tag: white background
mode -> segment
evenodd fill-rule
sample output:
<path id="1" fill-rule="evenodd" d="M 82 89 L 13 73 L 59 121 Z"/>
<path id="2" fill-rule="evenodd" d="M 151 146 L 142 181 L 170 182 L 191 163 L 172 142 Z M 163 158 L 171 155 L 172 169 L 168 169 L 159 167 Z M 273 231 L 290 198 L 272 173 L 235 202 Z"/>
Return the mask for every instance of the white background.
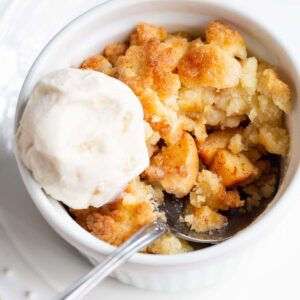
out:
<path id="1" fill-rule="evenodd" d="M 11 151 L 12 126 L 16 101 L 23 80 L 33 60 L 51 36 L 70 20 L 87 9 L 103 1 L 97 0 L 0 0 L 0 169 L 0 300 L 39 299 L 48 299 L 92 267 L 79 253 L 57 236 L 43 220 L 33 205 L 19 177 Z M 258 300 L 263 299 L 285 299 L 292 300 L 300 299 L 300 216 L 300 196 L 272 232 L 258 243 L 251 251 L 251 259 L 240 274 L 235 274 L 225 281 L 202 290 L 171 293 L 162 293 L 147 291 L 124 285 L 112 279 L 107 279 L 85 299 L 147 299 L 197 299 L 201 300 L 230 299 Z M 297 61 L 300 51 L 300 0 L 231 0 L 226 2 L 245 11 L 263 21 L 270 28 L 289 46 Z"/>

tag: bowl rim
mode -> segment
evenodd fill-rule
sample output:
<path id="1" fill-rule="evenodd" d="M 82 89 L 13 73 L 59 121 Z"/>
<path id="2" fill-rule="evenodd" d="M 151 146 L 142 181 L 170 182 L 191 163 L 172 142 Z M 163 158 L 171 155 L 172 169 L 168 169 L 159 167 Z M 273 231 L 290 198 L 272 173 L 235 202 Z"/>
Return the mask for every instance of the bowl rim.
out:
<path id="1" fill-rule="evenodd" d="M 158 255 L 138 253 L 134 254 L 127 262 L 138 264 L 156 266 L 161 266 L 180 265 L 207 260 L 211 258 L 220 256 L 260 235 L 270 224 L 275 215 L 281 214 L 284 207 L 287 207 L 289 202 L 291 202 L 292 196 L 297 190 L 296 186 L 300 176 L 299 162 L 296 170 L 280 199 L 274 204 L 262 218 L 259 218 L 252 224 L 232 238 L 221 243 L 210 247 L 186 253 L 169 255 Z M 74 221 L 74 227 L 70 228 L 64 225 L 62 218 L 58 218 L 56 210 L 44 193 L 44 200 L 36 196 L 36 183 L 31 174 L 24 165 L 15 152 L 15 154 L 20 173 L 28 191 L 35 204 L 43 216 L 52 227 L 69 242 L 74 245 L 70 240 L 74 242 L 86 251 L 101 254 L 106 256 L 112 253 L 116 248 L 98 239 L 85 230 Z M 47 52 L 54 42 L 75 25 L 77 25 L 91 16 L 108 9 L 118 9 L 122 6 L 137 4 L 136 0 L 110 0 L 93 7 L 72 20 L 56 33 L 44 47 L 33 63 L 24 81 L 19 95 L 14 124 L 14 133 L 19 125 L 20 109 L 20 103 L 24 96 L 27 83 L 30 79 L 36 68 L 43 59 Z M 226 3 L 222 3 L 213 0 L 209 2 L 198 0 L 175 0 L 177 2 L 183 2 L 187 4 L 203 5 L 209 7 L 235 15 L 237 15 L 248 23 L 253 25 L 258 28 L 263 34 L 275 42 L 281 50 L 283 50 L 290 62 L 293 62 L 296 77 L 295 81 L 300 81 L 299 70 L 296 60 L 291 52 L 276 35 L 271 32 L 261 21 L 258 21 L 241 10 Z M 145 3 L 158 3 L 162 1 L 158 0 L 139 0 L 139 5 Z M 174 2 L 174 0 L 163 0 L 166 2 Z M 280 200 L 284 197 L 285 201 Z M 64 232 L 63 236 L 60 231 Z M 37 188 L 41 191 L 40 187 Z"/>

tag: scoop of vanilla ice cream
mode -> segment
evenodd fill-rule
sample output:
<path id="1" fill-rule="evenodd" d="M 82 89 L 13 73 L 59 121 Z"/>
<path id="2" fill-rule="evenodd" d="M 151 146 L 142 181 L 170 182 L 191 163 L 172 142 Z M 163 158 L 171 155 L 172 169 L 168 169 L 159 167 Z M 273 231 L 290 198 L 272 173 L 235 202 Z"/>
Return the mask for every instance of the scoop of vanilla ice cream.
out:
<path id="1" fill-rule="evenodd" d="M 98 207 L 116 198 L 130 180 L 139 175 L 149 164 L 149 159 L 145 142 L 143 119 L 143 111 L 139 101 L 129 87 L 117 80 L 99 72 L 68 68 L 52 72 L 38 82 L 32 92 L 21 119 L 15 138 L 15 147 L 18 154 L 27 168 L 32 171 L 33 176 L 40 186 L 53 198 L 61 201 L 71 208 L 82 209 L 91 206 Z"/>

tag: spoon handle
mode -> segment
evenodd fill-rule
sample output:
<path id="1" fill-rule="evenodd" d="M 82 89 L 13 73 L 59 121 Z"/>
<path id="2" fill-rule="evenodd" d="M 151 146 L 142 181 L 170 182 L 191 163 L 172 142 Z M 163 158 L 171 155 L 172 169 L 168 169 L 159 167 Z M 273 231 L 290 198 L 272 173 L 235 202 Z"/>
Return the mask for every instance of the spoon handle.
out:
<path id="1" fill-rule="evenodd" d="M 134 235 L 124 243 L 114 252 L 103 261 L 84 276 L 74 283 L 68 288 L 56 297 L 55 300 L 76 300 L 81 299 L 85 295 L 113 271 L 123 263 L 132 255 L 136 252 L 149 244 L 167 232 L 168 232 L 168 225 L 162 221 L 158 220 L 145 226 L 141 229 Z"/>

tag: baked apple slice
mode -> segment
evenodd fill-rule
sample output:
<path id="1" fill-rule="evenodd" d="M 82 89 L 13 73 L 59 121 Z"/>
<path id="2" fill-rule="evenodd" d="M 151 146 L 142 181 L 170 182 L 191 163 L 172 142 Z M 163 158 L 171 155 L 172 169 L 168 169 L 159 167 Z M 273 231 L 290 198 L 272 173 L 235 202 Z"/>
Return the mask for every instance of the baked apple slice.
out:
<path id="1" fill-rule="evenodd" d="M 199 169 L 199 160 L 196 146 L 193 138 L 188 132 L 184 132 L 178 142 L 178 143 L 167 146 L 162 148 L 161 152 L 152 157 L 150 167 L 144 172 L 149 182 L 155 184 L 157 183 L 161 185 L 166 192 L 173 194 L 177 197 L 180 198 L 188 194 L 195 183 Z"/>
<path id="2" fill-rule="evenodd" d="M 225 149 L 218 150 L 210 167 L 210 170 L 215 173 L 222 178 L 222 182 L 225 187 L 233 186 L 242 182 L 251 176 L 256 170 L 254 166 L 245 155 L 240 153 L 238 154 L 234 154 L 229 151 Z"/>
<path id="3" fill-rule="evenodd" d="M 198 152 L 200 157 L 204 162 L 206 165 L 210 165 L 212 162 L 217 151 L 217 150 L 226 148 L 229 144 L 230 140 L 235 134 L 243 132 L 241 128 L 235 128 L 233 129 L 228 129 L 216 131 L 212 133 L 208 136 L 203 144 L 197 143 Z"/>

